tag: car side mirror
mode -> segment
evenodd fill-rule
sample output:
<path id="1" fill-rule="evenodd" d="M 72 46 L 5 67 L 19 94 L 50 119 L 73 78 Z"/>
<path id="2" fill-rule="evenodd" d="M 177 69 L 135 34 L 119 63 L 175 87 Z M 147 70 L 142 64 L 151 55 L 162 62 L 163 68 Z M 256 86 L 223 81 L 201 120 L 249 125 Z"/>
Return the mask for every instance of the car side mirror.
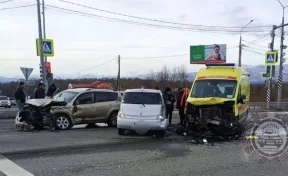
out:
<path id="1" fill-rule="evenodd" d="M 246 99 L 246 95 L 240 95 L 239 99 L 239 103 L 244 104 L 245 104 L 244 101 Z"/>

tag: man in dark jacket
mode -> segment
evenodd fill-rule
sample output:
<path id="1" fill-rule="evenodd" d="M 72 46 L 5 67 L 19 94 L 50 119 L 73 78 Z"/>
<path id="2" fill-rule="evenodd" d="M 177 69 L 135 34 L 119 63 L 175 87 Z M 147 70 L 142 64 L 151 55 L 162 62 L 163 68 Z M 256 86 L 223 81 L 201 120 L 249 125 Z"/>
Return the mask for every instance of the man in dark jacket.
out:
<path id="1" fill-rule="evenodd" d="M 25 103 L 26 99 L 26 95 L 23 89 L 24 89 L 25 84 L 24 82 L 20 82 L 19 85 L 19 86 L 15 92 L 14 95 L 14 97 L 17 103 L 17 105 L 19 109 L 20 110 L 24 108 Z"/>
<path id="2" fill-rule="evenodd" d="M 165 102 L 166 108 L 166 118 L 170 119 L 169 120 L 169 125 L 171 125 L 172 121 L 172 114 L 173 112 L 175 99 L 170 88 L 168 87 L 166 87 L 163 97 Z"/>
<path id="3" fill-rule="evenodd" d="M 39 83 L 37 88 L 36 89 L 34 93 L 36 93 L 34 95 L 34 99 L 44 99 L 45 97 L 45 88 L 43 83 Z"/>
<path id="4" fill-rule="evenodd" d="M 184 118 L 185 116 L 184 111 L 184 107 L 181 106 L 181 102 L 182 98 L 184 92 L 182 88 L 178 88 L 178 94 L 176 108 L 178 109 L 179 113 L 180 121 L 179 125 L 183 125 L 184 123 Z"/>
<path id="5" fill-rule="evenodd" d="M 52 98 L 55 94 L 57 89 L 55 84 L 53 84 L 55 83 L 51 84 L 47 92 L 47 96 Z"/>

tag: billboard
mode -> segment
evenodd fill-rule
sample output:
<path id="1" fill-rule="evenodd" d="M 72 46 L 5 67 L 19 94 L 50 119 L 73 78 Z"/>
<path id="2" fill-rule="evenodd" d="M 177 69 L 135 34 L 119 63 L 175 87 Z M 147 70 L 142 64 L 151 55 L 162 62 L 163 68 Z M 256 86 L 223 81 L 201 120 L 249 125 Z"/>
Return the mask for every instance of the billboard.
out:
<path id="1" fill-rule="evenodd" d="M 216 44 L 212 45 L 204 45 L 190 46 L 190 64 L 197 64 L 216 63 L 226 63 L 226 44 Z"/>

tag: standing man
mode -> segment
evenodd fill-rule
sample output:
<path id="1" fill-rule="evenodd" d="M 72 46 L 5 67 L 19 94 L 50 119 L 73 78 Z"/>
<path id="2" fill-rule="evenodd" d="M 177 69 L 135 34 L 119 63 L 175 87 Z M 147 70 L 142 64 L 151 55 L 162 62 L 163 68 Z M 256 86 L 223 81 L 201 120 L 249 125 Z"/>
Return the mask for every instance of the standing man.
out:
<path id="1" fill-rule="evenodd" d="M 177 108 L 179 112 L 180 122 L 178 125 L 183 125 L 184 123 L 184 118 L 185 116 L 184 111 L 184 107 L 181 106 L 181 102 L 182 98 L 184 92 L 182 88 L 178 88 L 178 95 L 177 99 L 176 108 Z"/>
<path id="2" fill-rule="evenodd" d="M 47 97 L 53 98 L 53 97 L 57 92 L 57 88 L 55 84 L 56 83 L 52 83 L 49 88 L 47 92 Z"/>
<path id="3" fill-rule="evenodd" d="M 20 111 L 21 110 L 24 108 L 24 107 L 26 99 L 26 95 L 24 91 L 25 82 L 24 84 L 24 82 L 20 82 L 19 85 L 19 86 L 15 92 L 14 95 L 14 97 L 16 101 L 17 105 Z"/>
<path id="4" fill-rule="evenodd" d="M 36 88 L 34 94 L 35 92 L 34 96 L 34 99 L 44 99 L 45 97 L 45 87 L 43 83 L 38 83 L 38 87 Z"/>
<path id="5" fill-rule="evenodd" d="M 164 99 L 166 107 L 166 118 L 170 119 L 169 120 L 169 125 L 171 125 L 172 121 L 172 114 L 173 112 L 175 99 L 170 88 L 168 87 L 166 87 L 165 90 L 164 95 Z"/>

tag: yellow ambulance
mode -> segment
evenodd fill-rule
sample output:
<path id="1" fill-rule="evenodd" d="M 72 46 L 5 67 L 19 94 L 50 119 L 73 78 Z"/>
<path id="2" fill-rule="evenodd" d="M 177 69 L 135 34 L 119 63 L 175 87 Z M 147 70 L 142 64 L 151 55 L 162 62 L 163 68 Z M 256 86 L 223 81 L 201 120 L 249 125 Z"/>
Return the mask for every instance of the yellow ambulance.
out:
<path id="1" fill-rule="evenodd" d="M 239 135 L 243 132 L 246 119 L 247 121 L 248 116 L 250 93 L 250 74 L 244 69 L 240 67 L 236 67 L 234 63 L 214 64 L 210 64 L 206 64 L 206 68 L 201 68 L 195 78 L 188 98 L 187 99 L 185 107 L 186 124 L 190 128 L 197 131 L 211 131 L 217 134 L 232 134 Z"/>

